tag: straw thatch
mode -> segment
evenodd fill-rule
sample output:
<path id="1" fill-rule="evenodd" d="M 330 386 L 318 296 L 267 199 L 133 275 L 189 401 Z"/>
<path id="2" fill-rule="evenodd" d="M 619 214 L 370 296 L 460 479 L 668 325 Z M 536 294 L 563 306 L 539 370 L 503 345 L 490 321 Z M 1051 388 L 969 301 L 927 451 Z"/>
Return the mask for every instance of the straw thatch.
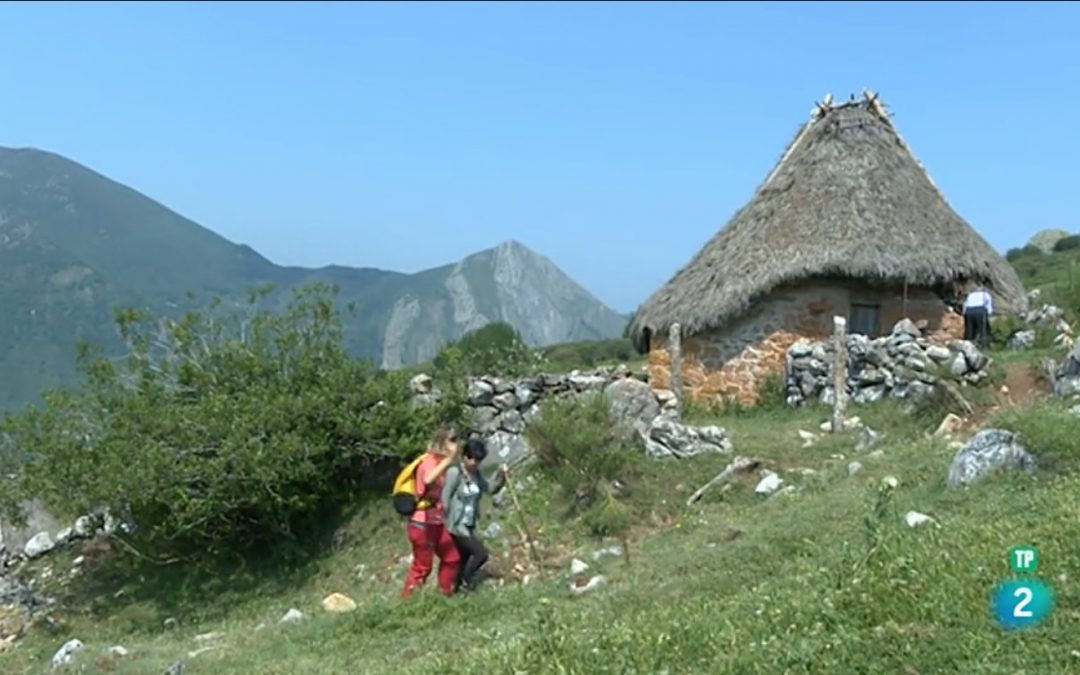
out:
<path id="1" fill-rule="evenodd" d="M 896 131 L 876 96 L 866 92 L 863 99 L 833 107 L 828 96 L 801 130 L 749 203 L 679 272 L 636 311 L 629 333 L 640 352 L 649 349 L 644 332 L 665 333 L 677 321 L 686 335 L 719 328 L 749 309 L 754 301 L 778 286 L 814 278 L 857 279 L 876 284 L 900 284 L 936 288 L 968 283 L 985 284 L 1003 310 L 1026 309 L 1025 292 L 1013 268 L 952 209 Z"/>

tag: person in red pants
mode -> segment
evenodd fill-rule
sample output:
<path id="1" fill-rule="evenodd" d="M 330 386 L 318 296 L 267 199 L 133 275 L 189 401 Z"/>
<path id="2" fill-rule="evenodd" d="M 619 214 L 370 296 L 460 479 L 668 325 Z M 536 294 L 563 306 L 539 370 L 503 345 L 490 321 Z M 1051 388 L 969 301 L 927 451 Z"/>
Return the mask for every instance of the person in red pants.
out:
<path id="1" fill-rule="evenodd" d="M 453 595 L 460 562 L 460 554 L 454 541 L 444 524 L 444 512 L 441 496 L 446 471 L 457 459 L 460 449 L 456 432 L 451 427 L 440 427 L 435 434 L 426 456 L 416 468 L 416 499 L 431 505 L 426 508 L 418 508 L 411 517 L 407 525 L 407 535 L 412 547 L 413 559 L 402 593 L 402 598 L 408 598 L 415 589 L 423 586 L 432 571 L 435 555 L 439 558 L 438 584 L 441 592 L 447 596 Z"/>

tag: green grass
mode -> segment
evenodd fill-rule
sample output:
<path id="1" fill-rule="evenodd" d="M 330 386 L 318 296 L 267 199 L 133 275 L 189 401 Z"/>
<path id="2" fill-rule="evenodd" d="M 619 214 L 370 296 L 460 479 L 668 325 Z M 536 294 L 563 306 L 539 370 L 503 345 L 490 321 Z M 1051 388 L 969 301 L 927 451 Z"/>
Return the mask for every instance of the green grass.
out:
<path id="1" fill-rule="evenodd" d="M 485 588 L 473 595 L 444 599 L 429 589 L 407 604 L 397 598 L 406 567 L 394 560 L 408 551 L 399 523 L 381 508 L 361 512 L 348 529 L 345 550 L 296 575 L 254 587 L 238 576 L 234 588 L 188 592 L 179 607 L 165 593 L 137 595 L 135 581 L 119 599 L 100 600 L 96 617 L 85 604 L 71 604 L 55 634 L 38 629 L 0 660 L 3 673 L 37 673 L 65 640 L 76 636 L 88 645 L 79 658 L 88 673 L 153 673 L 182 658 L 186 673 L 504 673 L 1065 672 L 1080 668 L 1077 576 L 1080 572 L 1080 478 L 1070 469 L 1080 464 L 1062 407 L 1046 404 L 1026 414 L 1006 410 L 1000 419 L 1028 435 L 1046 427 L 1057 433 L 1031 439 L 1039 451 L 1059 447 L 1051 465 L 1035 476 L 1004 474 L 965 490 L 948 490 L 943 482 L 954 451 L 927 435 L 932 420 L 908 417 L 888 402 L 851 411 L 883 435 L 880 457 L 854 450 L 855 435 L 827 436 L 804 449 L 797 430 L 818 432 L 827 409 L 747 412 L 708 419 L 729 429 L 739 454 L 757 456 L 801 492 L 767 499 L 753 493 L 756 475 L 737 481 L 730 491 L 714 490 L 689 509 L 685 498 L 732 459 L 716 456 L 685 461 L 639 462 L 628 487 L 642 520 L 630 546 L 630 562 L 619 556 L 591 559 L 606 543 L 583 537 L 575 524 L 560 521 L 553 485 L 517 483 L 528 519 L 556 568 L 528 584 Z M 1040 552 L 1040 573 L 1057 591 L 1056 609 L 1044 626 L 1010 635 L 995 627 L 988 608 L 991 587 L 1010 576 L 1005 552 L 1018 544 L 1036 545 Z M 577 597 L 568 590 L 568 560 L 578 556 L 609 578 L 606 587 Z M 504 533 L 489 542 L 500 564 L 516 523 L 509 512 L 488 507 L 484 513 L 501 523 Z M 901 483 L 879 522 L 870 513 L 881 478 L 892 475 Z M 324 614 L 318 604 L 330 592 L 343 592 L 359 602 L 359 610 L 345 615 Z M 224 632 L 220 648 L 189 658 L 197 633 Z M 930 514 L 940 525 L 908 529 L 901 519 L 908 509 Z M 281 625 L 276 621 L 292 606 L 310 615 L 301 624 Z M 103 653 L 112 644 L 124 645 L 132 655 L 114 661 Z M 850 477 L 846 465 L 856 459 L 864 470 Z M 177 628 L 162 627 L 168 615 L 177 617 Z"/>

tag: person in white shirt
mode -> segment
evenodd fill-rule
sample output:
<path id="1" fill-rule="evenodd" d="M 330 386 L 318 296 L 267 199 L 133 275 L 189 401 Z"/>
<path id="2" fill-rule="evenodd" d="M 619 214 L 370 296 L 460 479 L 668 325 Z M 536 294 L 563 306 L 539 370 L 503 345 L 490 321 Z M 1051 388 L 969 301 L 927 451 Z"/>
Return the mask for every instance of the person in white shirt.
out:
<path id="1" fill-rule="evenodd" d="M 985 349 L 989 342 L 989 319 L 993 312 L 993 301 L 991 296 L 984 286 L 978 286 L 966 296 L 963 306 L 964 328 L 964 339 L 975 342 L 981 348 Z"/>

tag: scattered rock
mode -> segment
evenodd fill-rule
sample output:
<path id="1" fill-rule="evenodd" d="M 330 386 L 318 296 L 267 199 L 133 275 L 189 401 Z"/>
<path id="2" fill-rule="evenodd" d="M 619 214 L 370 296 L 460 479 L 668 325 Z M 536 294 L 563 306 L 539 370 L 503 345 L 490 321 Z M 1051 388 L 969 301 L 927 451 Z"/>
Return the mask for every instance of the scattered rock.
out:
<path id="1" fill-rule="evenodd" d="M 948 413 L 939 425 L 933 435 L 938 438 L 947 438 L 957 433 L 963 428 L 964 420 L 953 413 Z"/>
<path id="2" fill-rule="evenodd" d="M 658 416 L 652 420 L 645 441 L 647 455 L 654 458 L 676 457 L 683 458 L 709 453 L 730 454 L 735 450 L 725 429 L 718 426 L 693 427 L 663 416 Z"/>
<path id="3" fill-rule="evenodd" d="M 52 551 L 55 545 L 48 532 L 40 532 L 32 537 L 24 546 L 24 552 L 27 558 L 33 559 Z"/>
<path id="4" fill-rule="evenodd" d="M 949 487 L 971 484 L 998 470 L 1012 471 L 1018 469 L 1031 473 L 1037 469 L 1037 463 L 1013 432 L 1000 429 L 985 429 L 980 431 L 965 443 L 957 452 L 950 467 L 947 480 Z"/>
<path id="5" fill-rule="evenodd" d="M 908 527 L 912 528 L 929 523 L 935 523 L 934 519 L 924 514 L 914 511 L 909 511 L 905 516 L 905 521 Z"/>
<path id="6" fill-rule="evenodd" d="M 433 389 L 433 380 L 428 374 L 419 374 L 410 379 L 410 390 L 415 394 L 422 395 L 431 393 Z"/>
<path id="7" fill-rule="evenodd" d="M 848 470 L 849 476 L 854 476 L 862 470 L 862 464 L 856 461 L 848 464 Z"/>
<path id="8" fill-rule="evenodd" d="M 107 653 L 112 656 L 120 658 L 125 657 L 129 655 L 129 651 L 121 645 L 116 645 L 111 647 L 107 651 Z"/>
<path id="9" fill-rule="evenodd" d="M 613 545 L 597 551 L 592 554 L 592 559 L 596 561 L 606 556 L 621 556 L 624 552 L 622 547 L 618 545 Z"/>
<path id="10" fill-rule="evenodd" d="M 72 639 L 63 645 L 53 656 L 51 662 L 52 668 L 55 669 L 65 666 L 70 665 L 74 662 L 74 655 L 86 647 L 79 639 Z"/>
<path id="11" fill-rule="evenodd" d="M 305 618 L 305 614 L 294 608 L 290 608 L 283 616 L 280 620 L 281 623 L 296 623 Z"/>
<path id="12" fill-rule="evenodd" d="M 322 602 L 322 606 L 327 612 L 336 613 L 342 613 L 352 611 L 357 609 L 357 603 L 350 598 L 340 593 L 333 593 L 324 598 Z"/>
<path id="13" fill-rule="evenodd" d="M 584 562 L 576 558 L 571 561 L 570 570 L 571 575 L 576 576 L 583 574 L 589 569 L 589 566 Z"/>
<path id="14" fill-rule="evenodd" d="M 763 477 L 755 488 L 755 493 L 759 494 L 768 495 L 779 489 L 784 482 L 776 473 L 767 470 L 762 472 Z"/>
<path id="15" fill-rule="evenodd" d="M 878 443 L 882 439 L 882 434 L 867 426 L 862 427 L 855 449 L 858 452 L 864 452 Z"/>
<path id="16" fill-rule="evenodd" d="M 1018 351 L 1030 349 L 1034 347 L 1036 335 L 1034 330 L 1021 330 L 1014 333 L 1008 338 L 1007 345 L 1009 349 Z"/>
<path id="17" fill-rule="evenodd" d="M 606 578 L 602 575 L 598 575 L 593 577 L 585 584 L 581 586 L 571 583 L 570 590 L 576 594 L 580 594 L 595 590 L 605 585 L 606 583 Z"/>
<path id="18" fill-rule="evenodd" d="M 184 669 L 184 665 L 183 661 L 178 660 L 171 664 L 165 671 L 164 675 L 183 675 Z"/>

